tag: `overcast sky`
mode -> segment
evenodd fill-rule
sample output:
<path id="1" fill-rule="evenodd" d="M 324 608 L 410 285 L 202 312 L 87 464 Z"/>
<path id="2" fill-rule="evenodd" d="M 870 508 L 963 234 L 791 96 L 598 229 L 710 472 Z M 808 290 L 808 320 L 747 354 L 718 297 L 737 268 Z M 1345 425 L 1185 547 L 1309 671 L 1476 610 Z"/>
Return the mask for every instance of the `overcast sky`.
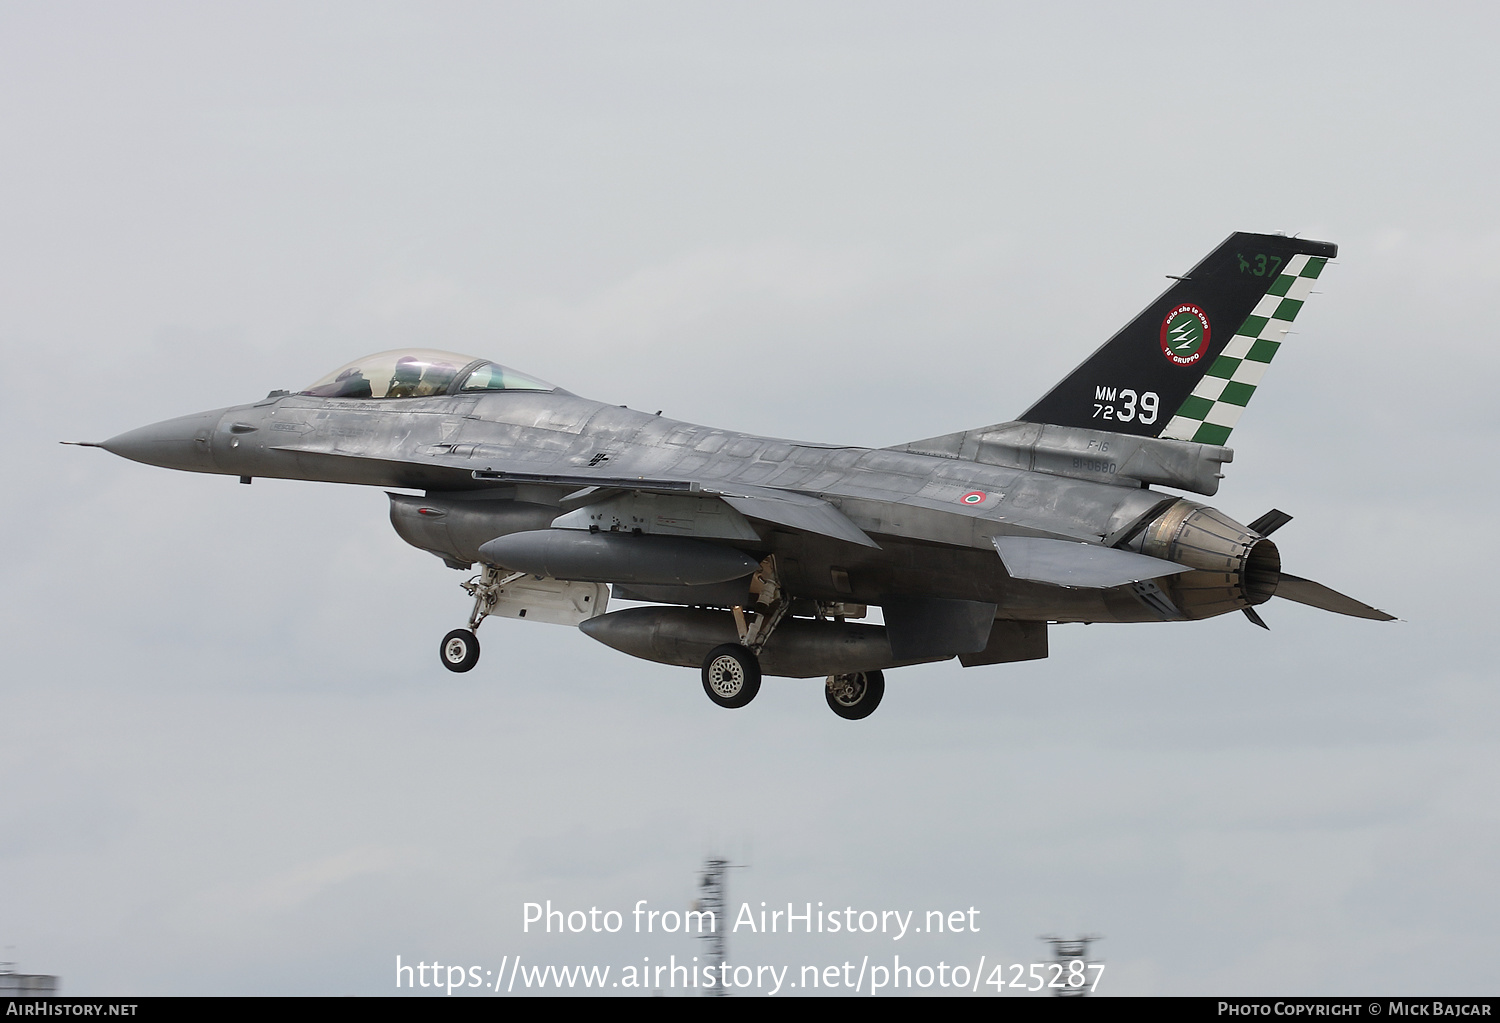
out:
<path id="1" fill-rule="evenodd" d="M 1500 280 L 1498 17 L 1491 5 L 1280 4 L 0 3 L 0 421 L 7 499 L 0 507 L 0 959 L 62 977 L 64 994 L 391 994 L 396 959 L 499 968 L 502 959 L 621 966 L 703 953 L 684 937 L 522 934 L 522 905 L 685 908 L 706 854 L 736 857 L 730 900 L 894 911 L 978 908 L 979 934 L 731 936 L 731 962 L 1037 962 L 1043 933 L 1102 933 L 1103 994 L 1495 994 L 1500 970 L 1486 953 L 1500 901 L 1495 606 L 1495 298 Z M 1236 615 L 1194 624 L 1054 627 L 1048 661 L 963 670 L 956 662 L 891 671 L 880 711 L 856 724 L 828 712 L 817 682 L 771 679 L 748 709 L 710 705 L 694 671 L 632 660 L 565 628 L 493 619 L 473 673 L 443 671 L 436 644 L 470 609 L 457 574 L 394 535 L 380 490 L 178 473 L 61 445 L 301 386 L 362 353 L 410 345 L 486 355 L 599 400 L 757 433 L 878 447 L 1013 418 L 1232 230 L 1297 232 L 1341 246 L 1231 440 L 1237 456 L 1213 504 L 1243 522 L 1277 506 L 1297 516 L 1275 536 L 1287 567 L 1401 616 L 1382 625 L 1273 600 L 1264 633 Z"/>

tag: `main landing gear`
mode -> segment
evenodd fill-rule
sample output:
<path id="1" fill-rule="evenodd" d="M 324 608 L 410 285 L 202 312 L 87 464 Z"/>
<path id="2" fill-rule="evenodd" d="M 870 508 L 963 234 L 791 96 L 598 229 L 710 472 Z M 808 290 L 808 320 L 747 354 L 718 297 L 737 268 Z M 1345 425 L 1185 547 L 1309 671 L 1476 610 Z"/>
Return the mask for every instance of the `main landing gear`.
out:
<path id="1" fill-rule="evenodd" d="M 774 556 L 767 556 L 752 580 L 751 591 L 757 593 L 757 602 L 750 618 L 743 607 L 735 606 L 732 611 L 740 643 L 723 644 L 710 650 L 702 665 L 702 679 L 705 692 L 714 703 L 724 708 L 740 708 L 751 702 L 760 689 L 761 675 L 758 655 L 786 614 L 791 601 L 780 586 Z"/>
<path id="2" fill-rule="evenodd" d="M 753 612 L 738 606 L 731 609 L 740 642 L 720 644 L 709 651 L 702 665 L 702 680 L 704 691 L 715 705 L 732 709 L 747 706 L 760 690 L 762 676 L 758 655 L 784 617 L 790 605 L 790 597 L 781 589 L 773 555 L 764 561 L 752 581 L 751 590 L 758 595 Z M 879 706 L 885 690 L 883 672 L 874 671 L 829 675 L 826 682 L 826 697 L 829 707 L 843 719 L 857 720 L 867 717 Z M 817 612 L 821 619 L 826 611 L 842 621 L 843 605 L 820 605 Z"/>
<path id="3" fill-rule="evenodd" d="M 702 668 L 703 687 L 709 698 L 717 705 L 727 708 L 743 707 L 751 701 L 760 689 L 761 675 L 758 659 L 750 649 L 738 644 L 722 644 L 709 652 Z"/>
<path id="4" fill-rule="evenodd" d="M 883 673 L 878 670 L 865 672 L 833 675 L 828 676 L 826 684 L 826 697 L 829 707 L 840 717 L 851 720 L 863 719 L 873 713 L 883 697 L 885 687 Z"/>
<path id="5" fill-rule="evenodd" d="M 467 629 L 455 629 L 444 637 L 440 646 L 440 660 L 444 667 L 453 672 L 467 672 L 477 664 L 480 654 L 480 647 L 475 631 L 499 601 L 501 588 L 526 574 L 518 572 L 508 574 L 486 564 L 480 574 L 461 585 L 475 599 Z"/>

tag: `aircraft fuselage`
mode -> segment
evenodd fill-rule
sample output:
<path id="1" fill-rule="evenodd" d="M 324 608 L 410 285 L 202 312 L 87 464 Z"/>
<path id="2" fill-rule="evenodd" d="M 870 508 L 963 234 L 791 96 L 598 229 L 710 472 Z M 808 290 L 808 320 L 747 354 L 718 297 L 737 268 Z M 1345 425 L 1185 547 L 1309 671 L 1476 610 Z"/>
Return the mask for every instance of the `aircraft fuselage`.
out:
<path id="1" fill-rule="evenodd" d="M 118 454 L 174 468 L 244 477 L 285 478 L 422 490 L 429 494 L 494 498 L 563 514 L 565 498 L 597 479 L 699 480 L 704 495 L 750 487 L 809 494 L 828 502 L 880 545 L 874 548 L 769 524 L 758 526 L 759 538 L 734 545 L 760 555 L 775 554 L 786 590 L 812 600 L 883 604 L 890 594 L 921 595 L 994 603 L 1000 617 L 1037 621 L 1137 622 L 1163 620 L 1164 615 L 1125 586 L 1106 589 L 1072 589 L 1011 579 L 991 543 L 996 534 L 1096 542 L 1176 500 L 1173 495 L 1135 485 L 1112 484 L 902 451 L 798 442 L 695 425 L 559 392 L 505 392 L 491 394 L 391 399 L 379 402 L 287 395 L 146 427 L 108 442 Z M 519 467 L 535 482 L 477 480 L 474 474 Z M 433 550 L 459 563 L 474 561 L 472 551 Z"/>

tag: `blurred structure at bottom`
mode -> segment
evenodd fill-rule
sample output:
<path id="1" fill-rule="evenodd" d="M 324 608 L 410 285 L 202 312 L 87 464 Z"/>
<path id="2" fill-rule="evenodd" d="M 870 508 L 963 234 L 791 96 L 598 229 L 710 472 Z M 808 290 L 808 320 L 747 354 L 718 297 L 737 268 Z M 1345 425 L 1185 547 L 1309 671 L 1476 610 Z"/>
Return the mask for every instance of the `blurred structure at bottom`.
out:
<path id="1" fill-rule="evenodd" d="M 1092 942 L 1102 939 L 1103 935 L 1089 934 L 1073 939 L 1069 939 L 1048 935 L 1041 936 L 1041 940 L 1048 942 L 1052 947 L 1054 963 L 1061 967 L 1060 985 L 1053 987 L 1053 993 L 1059 997 L 1084 997 L 1090 993 L 1093 985 L 1087 968 L 1098 963 L 1088 958 L 1089 947 Z M 1074 985 L 1067 982 L 1074 976 L 1082 978 L 1082 983 Z"/>
<path id="2" fill-rule="evenodd" d="M 59 987 L 59 978 L 54 975 L 24 974 L 15 972 L 13 968 L 16 963 L 0 962 L 0 997 L 48 997 L 57 995 Z"/>

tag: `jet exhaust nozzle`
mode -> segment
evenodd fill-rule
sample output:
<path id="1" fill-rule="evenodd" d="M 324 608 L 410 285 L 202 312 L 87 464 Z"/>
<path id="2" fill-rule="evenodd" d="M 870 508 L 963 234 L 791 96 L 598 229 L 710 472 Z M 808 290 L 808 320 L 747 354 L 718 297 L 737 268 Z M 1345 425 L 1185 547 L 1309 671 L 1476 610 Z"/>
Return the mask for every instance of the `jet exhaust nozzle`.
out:
<path id="1" fill-rule="evenodd" d="M 1150 522 L 1129 547 L 1137 552 L 1192 567 L 1193 571 L 1171 576 L 1164 587 L 1169 597 L 1187 619 L 1203 619 L 1263 603 L 1275 595 L 1281 574 L 1281 558 L 1274 542 L 1212 508 L 1186 499 L 1177 501 Z"/>

